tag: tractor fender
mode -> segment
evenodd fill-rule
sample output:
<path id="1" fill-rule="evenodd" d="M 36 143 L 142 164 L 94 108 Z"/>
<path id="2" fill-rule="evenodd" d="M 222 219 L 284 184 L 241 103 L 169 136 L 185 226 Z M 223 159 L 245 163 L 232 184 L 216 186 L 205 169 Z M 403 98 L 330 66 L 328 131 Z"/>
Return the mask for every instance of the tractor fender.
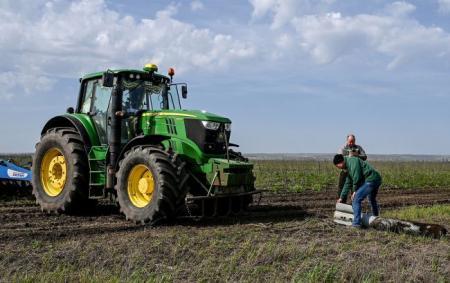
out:
<path id="1" fill-rule="evenodd" d="M 50 119 L 45 125 L 41 132 L 41 136 L 43 135 L 49 130 L 53 128 L 63 128 L 68 127 L 76 129 L 80 135 L 83 141 L 86 151 L 88 153 L 91 146 L 91 142 L 88 134 L 83 125 L 79 120 L 74 117 L 67 115 L 59 115 L 61 116 L 56 116 Z"/>
<path id="2" fill-rule="evenodd" d="M 136 146 L 143 145 L 161 145 L 161 142 L 165 140 L 170 139 L 171 138 L 167 136 L 157 135 L 147 136 L 141 135 L 136 137 L 135 137 L 128 142 L 125 146 L 123 146 L 118 159 L 117 160 L 119 161 L 123 159 L 126 152 L 132 148 Z M 119 162 L 117 162 L 116 167 L 115 165 L 117 171 L 118 167 Z"/>

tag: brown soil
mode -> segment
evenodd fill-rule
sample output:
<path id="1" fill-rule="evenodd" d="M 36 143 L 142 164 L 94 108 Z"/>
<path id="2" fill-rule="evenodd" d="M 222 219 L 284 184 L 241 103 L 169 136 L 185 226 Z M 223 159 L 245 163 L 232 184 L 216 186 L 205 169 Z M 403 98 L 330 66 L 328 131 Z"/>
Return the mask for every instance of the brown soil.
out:
<path id="1" fill-rule="evenodd" d="M 0 241 L 8 239 L 14 240 L 18 237 L 31 238 L 64 237 L 98 234 L 108 232 L 141 229 L 131 222 L 126 221 L 124 216 L 120 214 L 117 207 L 108 201 L 101 202 L 96 206 L 95 210 L 83 215 L 52 215 L 43 213 L 30 197 L 14 201 L 0 201 Z M 274 193 L 264 192 L 260 199 L 256 194 L 254 204 L 250 206 L 249 211 L 237 216 L 203 219 L 192 219 L 188 217 L 181 217 L 168 225 L 187 225 L 191 224 L 200 225 L 225 225 L 237 222 L 244 223 L 259 222 L 288 221 L 299 217 L 314 216 L 320 218 L 328 218 L 334 210 L 336 198 L 333 189 L 321 192 L 312 191 L 300 193 Z M 450 189 L 415 189 L 402 191 L 396 190 L 384 190 L 377 196 L 382 210 L 411 205 L 426 205 L 450 203 Z"/>
<path id="2" fill-rule="evenodd" d="M 54 268 L 63 268 L 58 281 L 84 281 L 94 274 L 96 280 L 107 280 L 126 279 L 136 272 L 144 272 L 136 280 L 153 276 L 158 279 L 162 274 L 177 281 L 196 281 L 202 279 L 241 281 L 252 280 L 255 275 L 257 281 L 271 279 L 291 280 L 297 276 L 302 280 L 304 273 L 298 273 L 299 266 L 304 267 L 307 276 L 313 276 L 317 270 L 319 281 L 328 279 L 321 276 L 321 268 L 326 268 L 335 279 L 357 281 L 368 279 L 419 281 L 446 279 L 450 276 L 447 240 L 440 242 L 418 242 L 402 239 L 397 242 L 395 236 L 376 231 L 365 234 L 355 233 L 361 238 L 365 237 L 366 244 L 358 242 L 353 231 L 334 225 L 331 218 L 336 199 L 336 192 L 332 189 L 323 192 L 285 193 L 265 193 L 250 206 L 249 211 L 239 216 L 199 220 L 183 217 L 171 223 L 164 223 L 158 227 L 138 226 L 126 220 L 114 205 L 107 201 L 100 202 L 94 211 L 81 215 L 45 215 L 30 197 L 22 197 L 18 199 L 0 198 L 0 278 L 54 281 Z M 450 189 L 437 189 L 381 190 L 378 199 L 382 210 L 411 205 L 426 205 L 450 203 Z M 368 264 L 375 261 L 377 273 L 366 279 L 365 269 L 357 269 L 358 265 L 348 269 L 339 269 L 341 264 L 355 260 L 355 255 Z M 123 253 L 146 268 L 150 259 L 156 271 L 148 273 L 132 266 L 124 272 L 122 258 Z M 366 255 L 367 242 L 370 248 L 382 250 L 393 261 L 397 260 L 394 271 L 372 254 Z M 242 250 L 242 257 L 249 259 L 234 270 L 226 271 L 235 264 L 233 256 Z M 405 257 L 399 261 L 387 253 L 389 249 L 384 251 L 386 245 L 390 245 Z M 409 252 L 413 244 L 427 250 L 421 259 Z M 159 269 L 168 264 L 167 253 L 173 257 L 172 261 L 178 262 L 174 270 Z M 151 257 L 134 243 L 146 246 L 158 255 Z M 196 269 L 183 261 L 195 260 L 204 267 Z M 254 252 L 268 253 L 253 263 Z M 258 246 L 257 251 L 246 245 L 252 241 Z M 423 278 L 425 272 L 432 272 L 432 263 L 437 271 Z M 245 270 L 259 268 L 253 276 Z M 284 248 L 277 251 L 279 242 L 284 243 Z M 270 253 L 278 253 L 279 258 L 273 259 Z M 24 267 L 28 273 L 16 273 Z M 297 253 L 304 253 L 304 258 L 296 257 Z M 218 263 L 224 265 L 222 269 L 215 268 Z M 308 254 L 319 252 L 318 258 Z M 229 254 L 223 245 L 234 252 Z M 196 244 L 206 245 L 204 250 L 200 247 Z M 58 261 L 48 260 L 56 256 Z M 409 266 L 421 265 L 419 269 Z M 90 267 L 91 260 L 96 267 Z M 319 270 L 315 264 L 320 261 Z M 65 251 L 66 247 L 70 249 L 70 253 Z"/>
<path id="3" fill-rule="evenodd" d="M 299 193 L 265 193 L 260 202 L 260 208 L 254 207 L 258 210 L 262 207 L 272 208 L 277 207 L 288 209 L 294 209 L 301 208 L 309 212 L 322 213 L 328 214 L 334 211 L 335 203 L 338 197 L 336 191 L 331 189 L 320 192 L 311 192 L 311 191 Z M 385 209 L 395 208 L 412 205 L 423 205 L 444 204 L 450 202 L 450 189 L 414 189 L 406 190 L 390 189 L 380 190 L 377 199 L 382 210 Z"/>

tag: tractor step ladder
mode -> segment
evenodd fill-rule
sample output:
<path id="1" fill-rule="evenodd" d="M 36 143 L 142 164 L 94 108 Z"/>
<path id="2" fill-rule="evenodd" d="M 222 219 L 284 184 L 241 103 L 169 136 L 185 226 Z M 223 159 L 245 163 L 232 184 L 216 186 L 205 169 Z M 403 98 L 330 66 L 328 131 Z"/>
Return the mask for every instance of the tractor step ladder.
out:
<path id="1" fill-rule="evenodd" d="M 90 151 L 88 157 L 90 171 L 89 186 L 89 199 L 99 199 L 105 197 L 105 190 L 106 178 L 105 180 L 106 172 L 106 155 L 108 150 L 108 146 L 93 146 Z"/>

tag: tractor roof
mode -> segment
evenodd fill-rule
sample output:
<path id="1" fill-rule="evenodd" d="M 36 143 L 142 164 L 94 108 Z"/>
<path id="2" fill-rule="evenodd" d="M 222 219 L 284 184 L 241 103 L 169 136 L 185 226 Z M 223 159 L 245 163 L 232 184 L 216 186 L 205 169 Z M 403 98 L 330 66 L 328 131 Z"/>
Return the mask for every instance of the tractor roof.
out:
<path id="1" fill-rule="evenodd" d="M 146 71 L 135 69 L 118 69 L 114 70 L 109 70 L 116 74 L 123 73 L 148 74 L 148 72 Z M 97 72 L 93 73 L 90 73 L 85 75 L 81 78 L 82 80 L 87 79 L 98 77 L 100 77 L 102 76 L 104 72 Z M 155 75 L 161 77 L 169 79 L 168 78 L 168 77 L 157 73 L 154 73 Z"/>

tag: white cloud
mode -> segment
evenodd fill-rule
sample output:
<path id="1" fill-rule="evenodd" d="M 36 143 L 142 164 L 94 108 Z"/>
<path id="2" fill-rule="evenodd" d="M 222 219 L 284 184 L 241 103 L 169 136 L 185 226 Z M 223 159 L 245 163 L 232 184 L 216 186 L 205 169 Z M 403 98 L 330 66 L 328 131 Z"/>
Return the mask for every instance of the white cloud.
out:
<path id="1" fill-rule="evenodd" d="M 329 6 L 335 2 L 335 0 L 249 0 L 249 1 L 253 7 L 252 17 L 254 20 L 262 18 L 268 15 L 272 15 L 271 29 L 278 29 L 283 27 L 287 24 L 294 18 L 297 16 L 316 12 L 324 8 Z"/>
<path id="2" fill-rule="evenodd" d="M 409 3 L 402 1 L 397 1 L 399 2 L 394 2 L 388 5 L 387 5 L 386 9 L 388 13 L 395 17 L 401 17 L 406 16 L 410 14 L 416 10 L 415 6 Z"/>
<path id="3" fill-rule="evenodd" d="M 292 18 L 296 15 L 302 3 L 301 1 L 295 0 L 250 0 L 250 2 L 253 6 L 253 13 L 252 15 L 254 19 L 261 18 L 269 13 L 273 13 L 273 20 L 271 26 L 272 29 L 276 29 L 280 28 L 286 24 Z"/>
<path id="4" fill-rule="evenodd" d="M 354 16 L 343 16 L 339 13 L 331 13 L 323 15 L 311 15 L 294 18 L 292 22 L 300 38 L 300 43 L 304 50 L 310 54 L 319 63 L 323 64 L 332 62 L 344 56 L 354 56 L 358 55 L 369 57 L 374 53 L 391 59 L 388 68 L 395 68 L 403 64 L 423 63 L 424 64 L 435 63 L 439 66 L 439 61 L 450 61 L 450 35 L 439 27 L 425 27 L 413 19 L 405 16 L 414 10 L 413 6 L 401 4 L 391 7 L 389 15 L 374 15 L 362 14 Z M 392 11 L 397 16 L 392 16 Z"/>
<path id="5" fill-rule="evenodd" d="M 16 87 L 21 84 L 25 92 L 41 91 L 47 88 L 41 86 L 48 84 L 54 78 L 79 76 L 84 73 L 100 70 L 110 67 L 140 67 L 148 61 L 153 61 L 167 67 L 172 66 L 178 69 L 177 73 L 194 68 L 211 68 L 227 66 L 232 61 L 249 58 L 254 55 L 254 47 L 238 40 L 229 35 L 218 34 L 208 29 L 200 29 L 190 24 L 173 19 L 178 10 L 178 5 L 170 5 L 166 9 L 157 12 L 154 18 L 139 21 L 130 16 L 123 16 L 109 8 L 103 0 L 85 0 L 79 1 L 53 0 L 34 6 L 34 11 L 25 8 L 27 1 L 3 1 L 0 7 L 0 49 L 2 56 L 0 60 L 0 70 L 2 81 L 7 81 L 12 77 L 21 77 L 32 76 L 40 78 L 41 83 L 37 83 L 35 87 L 25 84 L 25 80 L 19 80 L 10 87 Z"/>
<path id="6" fill-rule="evenodd" d="M 256 18 L 259 18 L 264 16 L 271 10 L 273 10 L 277 2 L 277 0 L 250 0 L 248 1 L 252 4 L 253 8 L 252 16 Z"/>
<path id="7" fill-rule="evenodd" d="M 0 72 L 0 86 L 1 84 L 0 100 L 4 99 L 8 100 L 18 96 L 22 93 L 27 94 L 32 94 L 33 92 L 46 91 L 52 88 L 55 81 L 45 76 L 40 75 L 31 73 L 26 70 L 23 72 L 14 72 L 10 71 Z"/>
<path id="8" fill-rule="evenodd" d="M 199 28 L 191 24 L 175 19 L 181 4 L 171 4 L 165 9 L 156 12 L 154 17 L 139 20 L 131 16 L 123 15 L 109 8 L 104 0 L 82 0 L 78 1 L 60 0 L 32 1 L 17 0 L 0 2 L 0 50 L 0 79 L 7 87 L 0 97 L 7 97 L 16 89 L 23 93 L 44 91 L 60 78 L 78 76 L 88 72 L 117 67 L 140 67 L 150 61 L 160 64 L 161 72 L 167 67 L 175 67 L 178 73 L 188 70 L 199 69 L 215 70 L 229 65 L 251 67 L 260 69 L 268 62 L 283 66 L 310 64 L 312 58 L 314 63 L 323 64 L 351 60 L 366 64 L 366 58 L 381 58 L 385 68 L 397 68 L 403 65 L 438 68 L 450 63 L 450 34 L 437 26 L 427 27 L 414 19 L 415 6 L 404 1 L 391 3 L 382 9 L 369 14 L 358 14 L 346 15 L 339 12 L 322 13 L 320 8 L 333 4 L 334 0 L 249 0 L 253 7 L 251 24 L 241 23 L 236 32 L 221 34 L 209 29 Z M 270 30 L 267 29 L 265 18 L 269 18 Z M 38 78 L 38 82 L 33 85 L 31 77 Z M 9 82 L 11 78 L 19 78 L 13 83 Z"/>
<path id="9" fill-rule="evenodd" d="M 450 13 L 450 0 L 438 0 L 439 9 L 439 13 L 440 12 L 445 14 Z"/>
<path id="10" fill-rule="evenodd" d="M 281 35 L 276 42 L 277 46 L 282 49 L 286 49 L 291 48 L 295 45 L 294 44 L 293 38 L 286 33 L 285 33 Z"/>
<path id="11" fill-rule="evenodd" d="M 191 2 L 190 6 L 192 11 L 197 11 L 202 10 L 204 9 L 204 5 L 201 1 L 195 0 Z"/>

